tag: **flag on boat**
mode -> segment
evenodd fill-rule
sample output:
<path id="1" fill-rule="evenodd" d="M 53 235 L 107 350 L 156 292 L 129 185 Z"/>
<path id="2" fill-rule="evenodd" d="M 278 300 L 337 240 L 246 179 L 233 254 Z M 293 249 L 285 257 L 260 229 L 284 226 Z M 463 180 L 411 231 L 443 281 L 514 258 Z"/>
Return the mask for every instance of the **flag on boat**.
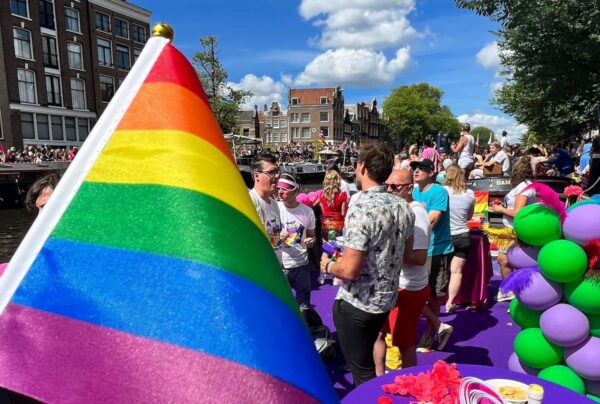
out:
<path id="1" fill-rule="evenodd" d="M 478 217 L 482 217 L 488 218 L 489 208 L 489 191 L 474 191 L 475 199 L 474 216 Z"/>
<path id="2" fill-rule="evenodd" d="M 108 107 L 9 264 L 0 281 L 0 341 L 0 386 L 46 402 L 310 402 L 334 402 L 338 400 L 245 188 L 194 69 L 166 37 L 151 37 L 134 67 Z"/>

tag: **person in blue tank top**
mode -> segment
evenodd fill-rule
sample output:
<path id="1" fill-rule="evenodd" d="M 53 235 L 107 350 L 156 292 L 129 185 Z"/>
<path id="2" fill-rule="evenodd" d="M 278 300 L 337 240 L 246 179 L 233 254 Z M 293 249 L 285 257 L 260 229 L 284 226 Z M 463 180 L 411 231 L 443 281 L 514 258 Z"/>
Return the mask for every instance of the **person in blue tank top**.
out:
<path id="1" fill-rule="evenodd" d="M 423 310 L 423 314 L 427 319 L 427 324 L 418 345 L 418 350 L 430 350 L 435 339 L 438 343 L 437 350 L 442 350 L 446 344 L 453 330 L 452 326 L 441 322 L 439 318 L 440 308 L 439 296 L 446 296 L 449 283 L 450 273 L 450 262 L 454 249 L 450 230 L 449 197 L 447 191 L 441 186 L 435 183 L 434 164 L 430 159 L 410 163 L 413 174 L 413 178 L 416 186 L 413 191 L 413 199 L 423 204 L 428 214 L 432 230 L 431 241 L 428 254 L 431 258 L 431 265 L 429 276 L 430 297 L 427 304 Z"/>

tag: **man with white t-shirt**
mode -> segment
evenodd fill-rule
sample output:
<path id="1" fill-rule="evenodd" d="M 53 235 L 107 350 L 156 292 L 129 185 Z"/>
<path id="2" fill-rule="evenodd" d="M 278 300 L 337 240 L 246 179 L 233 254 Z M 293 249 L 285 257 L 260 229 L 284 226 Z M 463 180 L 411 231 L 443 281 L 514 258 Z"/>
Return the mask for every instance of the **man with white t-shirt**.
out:
<path id="1" fill-rule="evenodd" d="M 501 165 L 502 169 L 502 175 L 505 177 L 510 177 L 511 173 L 511 167 L 510 158 L 502 148 L 498 142 L 495 142 L 490 145 L 490 151 L 493 157 L 489 161 L 475 164 L 476 166 L 481 168 L 495 166 L 493 165 L 497 164 Z"/>
<path id="2" fill-rule="evenodd" d="M 267 237 L 275 250 L 280 260 L 281 258 L 279 252 L 281 225 L 280 212 L 276 201 L 271 196 L 275 190 L 280 173 L 275 156 L 269 153 L 260 153 L 252 162 L 251 168 L 254 181 L 254 187 L 249 193 L 254 206 L 265 229 Z"/>
<path id="3" fill-rule="evenodd" d="M 393 170 L 386 182 L 388 192 L 406 200 L 415 215 L 414 231 L 412 239 L 408 239 L 405 248 L 399 280 L 399 286 L 396 306 L 391 311 L 387 322 L 384 326 L 374 347 L 374 356 L 376 363 L 376 371 L 378 376 L 384 373 L 385 365 L 386 344 L 384 338 L 389 331 L 392 335 L 392 344 L 398 347 L 401 353 L 403 367 L 417 366 L 416 348 L 417 326 L 422 311 L 430 295 L 429 282 L 429 267 L 432 259 L 428 255 L 431 237 L 431 228 L 428 214 L 425 209 L 424 205 L 413 200 L 413 177 L 410 170 L 401 169 Z"/>
<path id="4" fill-rule="evenodd" d="M 308 251 L 315 243 L 315 216 L 313 210 L 306 205 L 298 203 L 296 198 L 299 190 L 299 184 L 294 176 L 284 172 L 277 181 L 278 194 L 281 200 L 278 204 L 279 208 L 282 226 L 281 237 L 282 244 L 281 246 L 282 264 L 290 285 L 295 292 L 295 296 L 301 311 L 308 310 L 310 306 L 310 296 L 311 290 L 310 269 Z"/>

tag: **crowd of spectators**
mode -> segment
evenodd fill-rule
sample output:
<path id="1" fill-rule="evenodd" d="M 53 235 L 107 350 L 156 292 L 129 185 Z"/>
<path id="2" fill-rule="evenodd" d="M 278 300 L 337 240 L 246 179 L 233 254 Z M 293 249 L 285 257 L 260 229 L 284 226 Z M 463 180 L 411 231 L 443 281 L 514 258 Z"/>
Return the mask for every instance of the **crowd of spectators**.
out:
<path id="1" fill-rule="evenodd" d="M 245 145 L 236 147 L 236 155 L 243 157 L 254 157 L 267 148 L 277 159 L 278 163 L 297 162 L 309 162 L 318 159 L 318 153 L 327 150 L 338 153 L 340 157 L 345 150 L 348 158 L 357 156 L 358 150 L 355 145 L 330 145 L 322 143 L 306 142 L 292 142 L 281 146 L 263 145 Z"/>
<path id="2" fill-rule="evenodd" d="M 0 145 L 0 164 L 21 163 L 27 163 L 42 164 L 50 162 L 71 162 L 77 153 L 78 149 L 77 147 L 68 148 L 60 147 L 39 146 L 29 145 L 22 149 L 11 147 L 7 149 Z"/>

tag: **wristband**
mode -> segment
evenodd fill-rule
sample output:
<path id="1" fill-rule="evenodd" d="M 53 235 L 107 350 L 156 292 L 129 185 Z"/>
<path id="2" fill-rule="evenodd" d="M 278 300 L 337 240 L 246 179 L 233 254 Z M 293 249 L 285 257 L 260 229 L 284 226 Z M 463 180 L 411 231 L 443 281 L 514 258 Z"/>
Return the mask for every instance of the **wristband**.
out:
<path id="1" fill-rule="evenodd" d="M 326 273 L 328 273 L 329 275 L 330 271 L 330 267 L 333 263 L 333 261 L 329 261 L 326 265 Z"/>

